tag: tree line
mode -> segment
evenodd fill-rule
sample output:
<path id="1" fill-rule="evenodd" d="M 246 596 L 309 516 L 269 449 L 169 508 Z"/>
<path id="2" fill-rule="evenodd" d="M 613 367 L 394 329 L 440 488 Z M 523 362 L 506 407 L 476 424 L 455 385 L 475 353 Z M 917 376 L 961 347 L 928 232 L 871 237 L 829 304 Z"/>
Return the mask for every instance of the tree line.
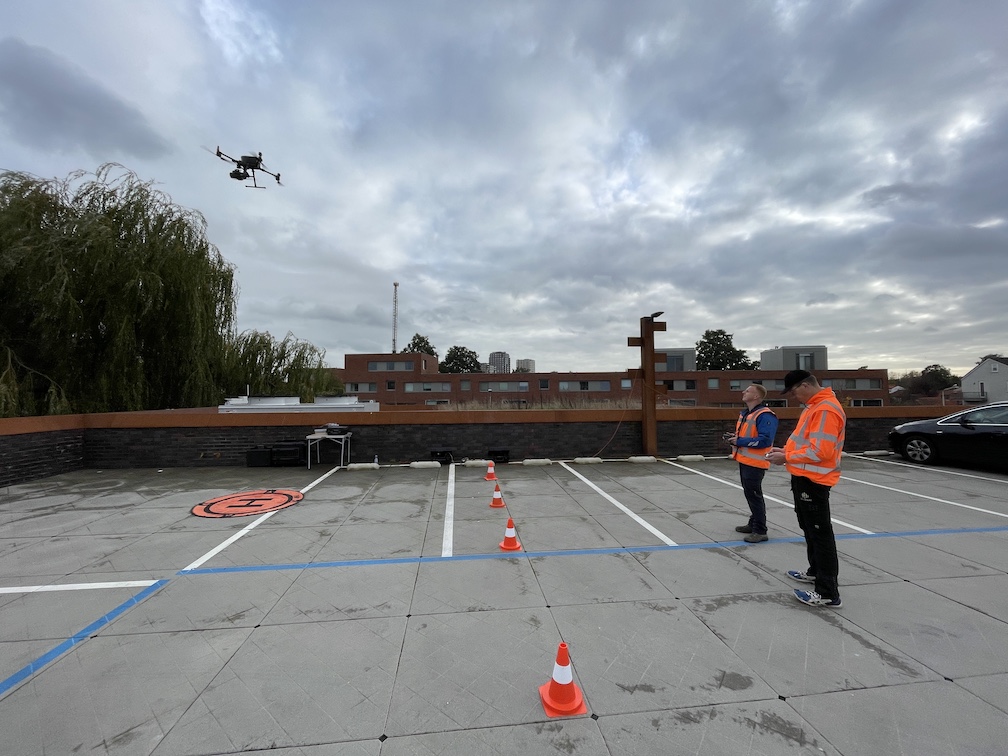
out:
<path id="1" fill-rule="evenodd" d="M 105 164 L 92 174 L 78 171 L 59 181 L 10 171 L 0 173 L 0 371 L 0 417 L 211 406 L 244 392 L 297 394 L 309 402 L 316 394 L 341 392 L 342 387 L 324 364 L 324 352 L 288 333 L 282 340 L 258 331 L 235 332 L 238 288 L 233 267 L 207 238 L 203 215 L 178 206 L 166 195 L 118 164 Z"/>
<path id="2" fill-rule="evenodd" d="M 760 362 L 749 360 L 744 350 L 738 349 L 733 345 L 733 335 L 721 330 L 707 330 L 696 344 L 697 354 L 697 370 L 738 370 L 759 369 Z M 480 373 L 481 369 L 478 354 L 465 346 L 453 346 L 447 352 L 444 359 L 439 362 L 439 373 Z M 416 333 L 404 349 L 403 353 L 421 353 L 439 357 L 438 352 L 426 336 Z"/>

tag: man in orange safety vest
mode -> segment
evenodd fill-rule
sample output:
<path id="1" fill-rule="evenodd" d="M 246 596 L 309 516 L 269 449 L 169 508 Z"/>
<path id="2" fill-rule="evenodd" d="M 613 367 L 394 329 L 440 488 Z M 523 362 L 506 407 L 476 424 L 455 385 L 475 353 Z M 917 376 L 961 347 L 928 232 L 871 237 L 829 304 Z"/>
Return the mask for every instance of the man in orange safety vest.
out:
<path id="1" fill-rule="evenodd" d="M 743 540 L 752 543 L 768 541 L 765 501 L 762 490 L 762 482 L 766 471 L 771 466 L 765 455 L 773 445 L 778 425 L 778 419 L 765 403 L 766 389 L 761 384 L 751 384 L 742 391 L 742 400 L 746 404 L 737 421 L 735 432 L 726 439 L 732 450 L 731 455 L 739 464 L 740 480 L 751 514 L 747 523 L 736 527 L 735 531 L 746 534 Z"/>
<path id="2" fill-rule="evenodd" d="M 787 575 L 796 581 L 814 584 L 814 590 L 794 589 L 794 595 L 798 600 L 810 606 L 839 608 L 842 604 L 838 588 L 838 559 L 829 506 L 830 490 L 840 479 L 840 462 L 845 436 L 846 416 L 832 389 L 821 387 L 815 376 L 805 370 L 794 370 L 785 375 L 783 395 L 791 395 L 804 406 L 796 427 L 783 448 L 774 447 L 765 455 L 772 464 L 785 466 L 791 477 L 791 486 L 798 522 L 805 536 L 809 566 L 807 571 L 789 570 Z"/>

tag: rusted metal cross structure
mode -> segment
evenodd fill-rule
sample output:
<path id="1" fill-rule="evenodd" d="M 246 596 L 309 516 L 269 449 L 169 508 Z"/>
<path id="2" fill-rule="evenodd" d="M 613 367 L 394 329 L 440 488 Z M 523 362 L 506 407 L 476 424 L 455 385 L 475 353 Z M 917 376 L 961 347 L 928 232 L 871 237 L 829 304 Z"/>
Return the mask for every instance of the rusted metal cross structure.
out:
<path id="1" fill-rule="evenodd" d="M 654 320 L 664 313 L 660 311 L 640 318 L 640 336 L 628 337 L 628 347 L 641 347 L 641 367 L 635 374 L 641 380 L 642 420 L 642 443 L 644 454 L 657 456 L 657 439 L 656 396 L 659 392 L 656 383 L 654 332 L 659 331 L 666 331 L 666 323 Z"/>

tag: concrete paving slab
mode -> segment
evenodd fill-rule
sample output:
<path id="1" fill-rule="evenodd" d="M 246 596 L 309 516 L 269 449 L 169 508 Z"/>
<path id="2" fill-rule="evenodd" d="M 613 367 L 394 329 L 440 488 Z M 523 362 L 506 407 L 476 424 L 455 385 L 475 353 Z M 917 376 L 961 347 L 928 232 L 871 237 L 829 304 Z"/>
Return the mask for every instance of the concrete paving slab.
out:
<path id="1" fill-rule="evenodd" d="M 475 728 L 417 735 L 391 737 L 382 744 L 381 756 L 430 756 L 434 754 L 465 754 L 469 756 L 512 756 L 516 754 L 577 754 L 581 756 L 603 756 L 611 753 L 596 722 L 590 719 L 574 718 L 523 725 Z"/>
<path id="2" fill-rule="evenodd" d="M 1008 715 L 1008 674 L 992 674 L 974 677 L 962 678 L 955 683 Z"/>
<path id="3" fill-rule="evenodd" d="M 472 612 L 415 616 L 409 620 L 398 668 L 385 732 L 389 736 L 530 723 L 545 720 L 537 688 L 550 680 L 557 651 L 557 630 L 546 609 L 508 609 L 494 612 Z"/>
<path id="4" fill-rule="evenodd" d="M 631 555 L 624 553 L 576 555 L 562 557 L 534 558 L 530 559 L 538 585 L 547 604 L 553 607 L 574 604 L 653 600 L 667 601 L 673 598 L 671 592 Z"/>
<path id="5" fill-rule="evenodd" d="M 912 754 L 916 756 L 947 756 L 951 754 L 968 754 L 978 756 L 996 756 L 1005 753 L 1005 734 L 1008 730 L 1008 715 L 985 703 L 953 683 L 940 681 L 919 684 L 830 693 L 800 698 L 789 698 L 788 702 L 843 754 Z"/>
<path id="6" fill-rule="evenodd" d="M 39 627 L 0 643 L 0 732 L 13 732 L 19 755 L 63 753 L 212 754 L 250 752 L 304 754 L 563 753 L 873 753 L 867 733 L 889 747 L 907 727 L 947 744 L 955 724 L 926 712 L 945 693 L 914 694 L 927 686 L 955 685 L 953 715 L 981 730 L 1002 727 L 1008 683 L 1004 580 L 1008 579 L 1006 477 L 954 477 L 940 469 L 898 467 L 851 458 L 844 472 L 878 485 L 843 480 L 834 492 L 835 507 L 854 527 L 838 527 L 843 609 L 815 611 L 794 601 L 784 570 L 805 567 L 805 548 L 790 506 L 770 502 L 771 541 L 745 545 L 733 528 L 748 518 L 735 462 L 575 465 L 571 469 L 674 539 L 678 546 L 658 545 L 656 536 L 563 466 L 497 466 L 507 508 L 489 508 L 494 483 L 483 480 L 485 468 L 440 469 L 235 469 L 86 471 L 0 491 L 0 619 L 0 628 Z M 188 514 L 195 504 L 218 495 L 265 488 L 305 489 L 305 499 L 248 528 L 257 517 L 206 519 Z M 588 702 L 588 714 L 552 721 L 542 710 L 537 688 L 549 681 L 559 640 L 570 642 L 574 678 Z M 164 580 L 153 588 L 70 590 L 72 584 Z M 523 549 L 506 555 L 499 548 L 508 515 L 514 516 Z M 790 501 L 787 477 L 772 470 L 764 489 Z M 66 592 L 6 593 L 45 583 L 67 583 Z M 926 492 L 974 507 L 911 503 Z M 889 722 L 875 722 L 888 700 L 895 701 Z M 965 743 L 982 749 L 987 731 Z M 807 704 L 825 695 L 841 703 Z M 178 572 L 198 559 L 198 571 Z"/>
<path id="7" fill-rule="evenodd" d="M 242 752 L 257 749 L 309 745 L 351 740 L 377 739 L 382 733 L 403 636 L 406 618 L 396 617 L 329 622 L 304 623 L 256 628 L 208 685 L 199 689 L 198 695 L 157 748 L 157 756 Z"/>
<path id="8" fill-rule="evenodd" d="M 228 518 L 223 521 L 230 523 L 230 530 L 176 531 L 151 534 L 142 538 L 124 537 L 118 549 L 80 566 L 76 571 L 80 574 L 112 571 L 129 572 L 146 571 L 152 573 L 181 568 L 210 551 L 231 535 L 250 523 L 243 518 Z M 230 555 L 222 555 L 217 558 L 220 563 L 230 563 Z M 249 554 L 255 551 L 246 547 Z M 294 535 L 293 540 L 300 542 Z"/>
<path id="9" fill-rule="evenodd" d="M 312 561 L 333 539 L 340 529 L 347 526 L 320 525 L 312 526 L 295 526 L 291 524 L 267 529 L 264 523 L 244 537 L 239 539 L 226 549 L 215 555 L 202 566 L 209 567 L 244 566 L 287 564 L 299 564 Z M 255 518 L 243 518 L 247 526 Z"/>
<path id="10" fill-rule="evenodd" d="M 832 691 L 913 683 L 940 678 L 936 673 L 895 646 L 883 641 L 846 617 L 843 610 L 821 609 L 811 610 L 795 600 L 791 591 L 777 593 L 725 595 L 690 600 L 687 605 L 720 639 L 779 694 L 787 697 Z"/>
<path id="11" fill-rule="evenodd" d="M 204 631 L 195 633 L 168 633 L 96 637 L 80 645 L 3 699 L 0 709 L 0 729 L 8 746 L 16 744 L 18 754 L 57 754 L 100 753 L 129 755 L 152 752 L 192 704 L 194 696 L 206 688 L 249 637 L 249 629 Z M 198 748 L 192 753 L 208 753 Z"/>
<path id="12" fill-rule="evenodd" d="M 526 551 L 546 551 L 555 549 L 558 544 L 568 544 L 573 548 L 584 549 L 620 547 L 620 543 L 602 527 L 596 519 L 585 515 L 580 516 L 517 518 L 515 524 L 519 539 Z"/>
<path id="13" fill-rule="evenodd" d="M 130 533 L 129 535 L 29 537 L 25 538 L 0 538 L 0 574 L 7 576 L 29 576 L 33 570 L 36 574 L 53 575 L 62 575 L 81 571 L 107 569 L 116 554 L 147 537 Z"/>
<path id="14" fill-rule="evenodd" d="M 428 525 L 426 521 L 412 520 L 401 522 L 384 522 L 348 523 L 340 526 L 324 544 L 314 557 L 315 561 L 326 562 L 397 557 L 420 557 L 425 535 Z"/>
<path id="15" fill-rule="evenodd" d="M 631 548 L 653 545 L 658 546 L 667 545 L 666 541 L 643 527 L 640 523 L 620 512 L 613 514 L 596 515 L 595 517 L 599 524 L 623 546 Z M 676 543 L 695 543 L 709 540 L 705 535 L 676 517 L 663 511 L 658 510 L 644 513 L 640 515 L 645 522 L 669 539 Z"/>
<path id="16" fill-rule="evenodd" d="M 87 535 L 126 535 L 130 534 L 145 535 L 166 530 L 178 530 L 187 529 L 191 524 L 187 519 L 192 516 L 179 507 L 170 505 L 162 507 L 137 504 L 128 508 L 103 513 L 99 516 L 82 523 L 80 526 L 64 532 L 66 536 Z"/>
<path id="17" fill-rule="evenodd" d="M 771 540 L 760 544 L 752 545 L 747 544 L 728 547 L 741 558 L 762 570 L 788 588 L 801 588 L 805 586 L 788 578 L 786 574 L 788 570 L 806 571 L 809 567 L 806 544 L 801 536 L 788 536 L 789 540 L 784 541 L 779 533 L 771 532 Z M 838 544 L 839 576 L 839 583 L 842 595 L 847 586 L 853 585 L 900 582 L 901 578 L 878 568 L 871 563 L 854 558 L 842 551 L 847 542 L 842 541 Z"/>
<path id="18" fill-rule="evenodd" d="M 638 552 L 634 555 L 648 571 L 652 575 L 676 597 L 736 595 L 740 592 L 751 593 L 780 592 L 781 582 L 754 565 L 731 549 L 714 547 L 707 548 L 662 550 Z M 766 547 L 764 543 L 746 547 L 746 551 Z"/>
<path id="19" fill-rule="evenodd" d="M 546 601 L 537 582 L 537 577 L 528 559 L 520 557 L 497 558 L 473 560 L 464 563 L 444 561 L 424 562 L 418 566 L 410 613 L 420 615 L 482 611 L 546 606 Z"/>
<path id="20" fill-rule="evenodd" d="M 411 562 L 404 564 L 359 565 L 352 567 L 316 568 L 297 571 L 292 585 L 278 597 L 277 601 L 262 621 L 263 625 L 365 618 L 404 616 L 408 615 L 417 579 L 419 562 Z"/>
<path id="21" fill-rule="evenodd" d="M 891 538 L 853 538 L 838 540 L 838 550 L 856 559 L 874 566 L 904 580 L 919 580 L 944 577 L 972 577 L 994 574 L 995 570 L 977 562 L 910 539 Z"/>
<path id="22" fill-rule="evenodd" d="M 675 600 L 565 606 L 552 608 L 552 613 L 562 636 L 571 649 L 573 668 L 580 680 L 589 711 L 599 716 L 686 707 L 775 697 L 776 693 L 694 615 Z"/>
<path id="23" fill-rule="evenodd" d="M 1005 623 L 912 583 L 897 585 L 856 586 L 844 591 L 844 607 L 838 611 L 866 632 L 893 646 L 949 679 L 1008 671 L 1008 630 Z"/>
<path id="24" fill-rule="evenodd" d="M 598 503 L 603 501 L 600 496 L 594 504 L 575 499 L 566 494 L 546 495 L 527 495 L 513 493 L 502 488 L 502 495 L 507 506 L 520 518 L 527 519 L 538 517 L 577 517 L 590 516 L 599 512 L 613 511 L 611 503 L 605 501 L 604 506 Z M 489 504 L 491 496 L 487 496 L 486 504 Z"/>
<path id="25" fill-rule="evenodd" d="M 919 580 L 920 586 L 957 603 L 971 607 L 983 614 L 1008 624 L 1008 575 L 997 574 L 965 580 L 959 578 Z"/>
<path id="26" fill-rule="evenodd" d="M 219 574 L 210 579 L 204 575 L 188 575 L 176 577 L 154 595 L 117 620 L 106 632 L 110 634 L 179 632 L 206 629 L 252 628 L 258 626 L 289 589 L 297 576 L 297 572 L 289 571 L 263 571 Z"/>
<path id="27" fill-rule="evenodd" d="M 3 621 L 0 625 L 0 641 L 46 640 L 53 641 L 52 646 L 74 635 L 136 594 L 140 590 L 134 586 L 101 590 L 32 592 L 12 595 L 12 601 L 3 605 Z"/>
<path id="28" fill-rule="evenodd" d="M 667 754 L 671 756 L 724 756 L 728 754 L 745 754 L 749 756 L 839 756 L 840 752 L 788 705 L 775 697 L 773 699 L 625 715 L 600 717 L 599 725 L 612 756 L 638 756 L 642 754 Z"/>
<path id="29" fill-rule="evenodd" d="M 968 560 L 998 572 L 1008 572 L 1008 531 L 996 532 L 978 532 L 962 533 L 948 532 L 937 535 L 907 535 L 907 540 L 922 544 Z"/>

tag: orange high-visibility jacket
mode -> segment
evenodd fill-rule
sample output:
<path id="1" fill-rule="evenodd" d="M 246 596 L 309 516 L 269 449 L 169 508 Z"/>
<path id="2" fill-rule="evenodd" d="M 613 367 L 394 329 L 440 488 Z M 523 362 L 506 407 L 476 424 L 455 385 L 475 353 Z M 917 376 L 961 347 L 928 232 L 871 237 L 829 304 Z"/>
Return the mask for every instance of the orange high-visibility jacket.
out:
<path id="1" fill-rule="evenodd" d="M 769 445 L 762 447 L 735 445 L 731 454 L 732 458 L 743 464 L 763 469 L 769 469 L 770 463 L 765 457 L 766 452 L 773 444 L 772 437 Z M 773 412 L 766 406 L 744 415 L 741 413 L 737 421 L 735 433 L 738 439 L 749 438 L 758 438 L 759 432 L 757 428 L 757 418 L 764 413 Z"/>
<path id="2" fill-rule="evenodd" d="M 824 387 L 809 400 L 799 419 L 797 426 L 784 446 L 786 469 L 793 475 L 807 478 L 822 485 L 833 486 L 839 481 L 841 455 L 844 443 L 846 416 L 832 389 Z"/>

